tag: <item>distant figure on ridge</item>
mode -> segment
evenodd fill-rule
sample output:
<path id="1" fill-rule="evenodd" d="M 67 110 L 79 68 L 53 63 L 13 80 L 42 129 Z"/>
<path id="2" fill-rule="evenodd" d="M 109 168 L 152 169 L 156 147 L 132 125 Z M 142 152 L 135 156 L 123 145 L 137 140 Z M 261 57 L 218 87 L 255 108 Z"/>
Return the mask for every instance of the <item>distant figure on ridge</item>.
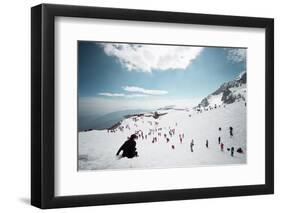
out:
<path id="1" fill-rule="evenodd" d="M 135 139 L 137 139 L 137 135 L 133 134 L 134 135 L 131 135 L 129 139 L 120 147 L 116 155 L 118 156 L 121 151 L 123 151 L 122 153 L 122 157 L 133 158 L 133 157 L 137 157 L 138 155 L 137 151 L 136 150 L 136 143 Z"/>

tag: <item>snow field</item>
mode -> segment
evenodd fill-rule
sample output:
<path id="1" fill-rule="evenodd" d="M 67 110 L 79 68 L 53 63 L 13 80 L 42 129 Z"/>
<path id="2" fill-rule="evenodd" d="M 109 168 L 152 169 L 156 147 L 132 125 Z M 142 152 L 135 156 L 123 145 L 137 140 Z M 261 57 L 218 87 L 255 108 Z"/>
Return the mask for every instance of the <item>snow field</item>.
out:
<path id="1" fill-rule="evenodd" d="M 240 101 L 203 112 L 202 113 L 194 111 L 188 112 L 184 110 L 168 110 L 158 111 L 158 113 L 168 113 L 156 119 L 144 116 L 140 117 L 133 117 L 123 120 L 120 126 L 124 127 L 122 132 L 118 129 L 114 132 L 109 132 L 106 130 L 94 130 L 87 132 L 79 132 L 78 153 L 78 162 L 79 170 L 96 170 L 133 168 L 137 169 L 158 168 L 188 167 L 199 166 L 214 166 L 232 164 L 246 164 L 246 107 L 244 101 Z M 139 157 L 130 159 L 126 158 L 119 159 L 116 155 L 117 150 L 127 139 L 130 135 L 140 130 L 142 131 L 144 136 L 147 135 L 147 140 L 140 137 L 136 140 Z M 221 151 L 218 142 L 219 135 L 221 138 L 221 142 L 224 143 L 224 151 Z M 234 157 L 231 157 L 230 152 L 226 149 L 233 147 L 235 148 Z M 190 152 L 190 143 L 193 138 L 194 142 L 194 152 Z M 232 125 L 234 136 L 230 138 L 229 129 Z M 244 153 L 240 154 L 235 151 L 240 147 L 243 149 Z M 169 134 L 169 129 L 175 129 L 175 134 L 171 136 Z M 184 134 L 181 144 L 179 134 Z M 152 143 L 153 137 L 157 137 L 157 142 Z M 209 143 L 209 148 L 206 148 L 206 139 Z M 164 134 L 169 138 L 168 144 Z M 161 136 L 157 135 L 161 132 Z M 221 126 L 221 131 L 218 130 Z"/>

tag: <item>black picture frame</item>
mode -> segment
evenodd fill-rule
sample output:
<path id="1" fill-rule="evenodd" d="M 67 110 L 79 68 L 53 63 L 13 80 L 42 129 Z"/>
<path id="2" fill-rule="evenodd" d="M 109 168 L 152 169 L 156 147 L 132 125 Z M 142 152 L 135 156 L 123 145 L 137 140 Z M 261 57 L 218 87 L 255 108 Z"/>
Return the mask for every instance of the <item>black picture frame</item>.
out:
<path id="1" fill-rule="evenodd" d="M 76 6 L 46 4 L 42 4 L 31 8 L 31 204 L 42 209 L 53 208 L 85 206 L 97 205 L 131 203 L 175 200 L 237 196 L 268 194 L 274 194 L 274 20 L 270 18 L 263 18 L 217 15 L 171 12 L 106 8 L 98 7 Z M 189 189 L 121 193 L 104 194 L 63 196 L 57 197 L 54 195 L 55 183 L 55 167 L 54 162 L 55 140 L 54 136 L 55 128 L 55 115 L 54 54 L 55 47 L 54 40 L 54 21 L 57 16 L 69 17 L 93 18 L 152 22 L 173 23 L 208 25 L 245 27 L 256 28 L 264 28 L 266 36 L 265 61 L 266 108 L 265 113 L 265 165 L 265 184 L 257 185 L 229 186 L 221 187 Z"/>

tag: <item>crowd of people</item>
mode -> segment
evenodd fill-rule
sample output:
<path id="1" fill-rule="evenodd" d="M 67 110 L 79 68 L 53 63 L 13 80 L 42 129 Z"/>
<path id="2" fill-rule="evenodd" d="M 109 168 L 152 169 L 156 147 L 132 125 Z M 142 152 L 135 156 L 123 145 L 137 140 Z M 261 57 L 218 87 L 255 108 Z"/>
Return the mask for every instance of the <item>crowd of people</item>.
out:
<path id="1" fill-rule="evenodd" d="M 159 128 L 158 125 L 160 123 L 156 122 L 148 121 L 149 125 L 154 128 L 149 128 L 149 132 L 145 133 L 141 130 L 136 130 L 120 148 L 117 153 L 118 156 L 122 150 L 123 151 L 122 156 L 123 157 L 133 158 L 138 156 L 136 149 L 136 139 L 141 139 L 138 141 L 148 141 L 151 137 L 151 144 L 162 142 L 170 143 L 173 138 L 173 143 L 171 143 L 171 149 L 173 150 L 176 148 L 175 143 L 175 138 L 177 134 L 179 143 L 180 144 L 186 143 L 184 132 L 180 132 L 176 131 L 177 127 L 177 123 L 175 123 L 173 128 L 169 127 L 163 127 Z M 226 150 L 230 152 L 230 156 L 234 158 L 235 147 L 234 149 L 234 144 L 229 143 L 226 145 L 231 147 L 225 148 L 225 140 L 232 141 L 228 138 L 225 138 L 223 142 L 221 135 L 222 135 L 222 128 L 219 126 L 217 136 L 218 134 L 218 144 L 219 148 L 217 149 L 223 152 Z M 191 139 L 189 143 L 189 148 L 191 153 L 196 152 L 195 145 L 195 140 Z M 225 127 L 225 130 L 228 130 L 230 138 L 234 137 L 233 126 L 228 126 L 230 127 Z M 120 126 L 117 128 L 121 131 L 124 131 L 124 128 L 130 130 L 130 126 L 128 124 L 125 126 Z M 206 139 L 205 146 L 208 150 L 210 148 L 210 144 L 208 139 Z M 137 122 L 138 120 L 137 118 L 133 118 L 134 124 L 133 124 L 135 128 L 138 128 Z M 243 153 L 241 146 L 237 150 L 238 153 Z M 115 132 L 116 130 L 112 131 L 110 132 Z M 217 108 L 216 106 L 213 108 Z"/>
<path id="2" fill-rule="evenodd" d="M 164 142 L 169 143 L 173 137 L 175 137 L 176 133 L 176 129 L 174 128 L 170 128 L 169 126 L 169 129 L 167 133 L 161 134 L 163 128 L 160 128 L 150 129 L 148 133 L 146 134 L 141 130 L 136 131 L 134 135 L 133 133 L 128 139 L 120 148 L 117 153 L 118 156 L 122 150 L 122 157 L 126 157 L 130 158 L 137 157 L 138 155 L 136 147 L 136 139 L 140 139 L 140 141 L 147 141 L 149 135 L 152 139 L 151 143 L 155 143 L 163 141 L 163 136 L 164 138 Z M 219 127 L 218 134 L 218 143 L 220 151 L 223 152 L 225 151 L 225 145 L 221 138 L 221 133 L 222 129 L 223 128 Z M 194 147 L 196 142 L 192 138 L 189 144 L 190 150 L 191 153 L 195 151 Z M 180 144 L 183 144 L 185 135 L 184 133 L 179 133 L 178 135 Z M 234 158 L 234 150 L 235 152 L 234 146 L 232 146 L 227 148 L 227 151 L 230 151 L 230 156 Z M 233 126 L 229 126 L 229 136 L 230 138 L 234 136 L 233 130 Z M 210 148 L 208 138 L 206 141 L 205 145 L 208 150 Z M 243 151 L 241 147 L 239 147 L 237 151 L 239 153 L 243 153 Z M 171 144 L 171 149 L 175 149 L 176 148 L 175 144 Z M 128 125 L 127 128 L 129 128 Z"/>

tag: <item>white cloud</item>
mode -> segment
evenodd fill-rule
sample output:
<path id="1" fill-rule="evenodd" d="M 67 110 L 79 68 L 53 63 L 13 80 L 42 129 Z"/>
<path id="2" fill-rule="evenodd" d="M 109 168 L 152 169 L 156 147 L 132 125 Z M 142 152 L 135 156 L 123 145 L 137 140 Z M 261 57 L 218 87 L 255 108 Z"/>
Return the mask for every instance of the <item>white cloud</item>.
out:
<path id="1" fill-rule="evenodd" d="M 152 72 L 154 70 L 159 70 L 182 69 L 186 69 L 197 56 L 202 52 L 203 48 L 201 47 L 176 46 L 162 45 L 147 45 L 131 44 L 109 43 L 102 43 L 101 45 L 108 56 L 112 56 L 117 58 L 121 63 L 123 65 L 130 71 Z"/>
<path id="2" fill-rule="evenodd" d="M 149 95 L 144 94 L 131 94 L 115 93 L 98 93 L 99 96 L 114 97 L 119 97 L 132 98 L 145 97 Z"/>
<path id="3" fill-rule="evenodd" d="M 246 49 L 238 48 L 226 48 L 227 52 L 227 59 L 233 63 L 245 62 L 246 60 L 247 55 L 247 51 Z"/>
<path id="4" fill-rule="evenodd" d="M 130 95 L 125 95 L 125 97 L 132 98 L 145 97 L 149 96 L 148 95 L 142 94 L 128 94 Z"/>
<path id="5" fill-rule="evenodd" d="M 146 89 L 134 86 L 127 86 L 123 87 L 124 90 L 128 92 L 143 93 L 143 94 L 152 95 L 164 95 L 168 93 L 167 91 L 161 90 L 154 90 Z"/>
<path id="6" fill-rule="evenodd" d="M 125 95 L 121 93 L 99 93 L 100 96 L 116 97 L 124 97 Z"/>
<path id="7" fill-rule="evenodd" d="M 168 93 L 167 91 L 161 90 L 151 90 L 138 87 L 134 86 L 126 86 L 122 88 L 127 92 L 129 92 L 129 94 L 119 93 L 113 93 L 109 92 L 103 93 L 98 93 L 99 96 L 114 97 L 118 97 L 133 98 L 137 98 L 150 96 L 157 95 L 164 95 Z"/>

